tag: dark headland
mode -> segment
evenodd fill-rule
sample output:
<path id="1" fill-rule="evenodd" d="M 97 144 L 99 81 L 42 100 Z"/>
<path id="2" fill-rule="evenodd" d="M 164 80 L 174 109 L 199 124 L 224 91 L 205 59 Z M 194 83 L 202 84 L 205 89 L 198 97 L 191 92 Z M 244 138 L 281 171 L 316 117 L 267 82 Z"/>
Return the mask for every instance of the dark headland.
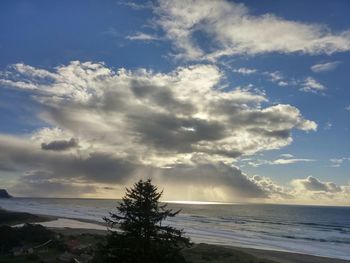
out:
<path id="1" fill-rule="evenodd" d="M 13 197 L 9 194 L 8 193 L 5 189 L 0 189 L 0 198 L 11 198 Z"/>

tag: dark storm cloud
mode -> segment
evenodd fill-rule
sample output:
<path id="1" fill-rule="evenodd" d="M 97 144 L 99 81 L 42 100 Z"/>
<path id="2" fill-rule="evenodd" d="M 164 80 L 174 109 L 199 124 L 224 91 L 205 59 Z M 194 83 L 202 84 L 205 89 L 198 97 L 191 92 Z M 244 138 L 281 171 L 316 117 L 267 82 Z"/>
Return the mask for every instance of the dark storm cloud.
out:
<path id="1" fill-rule="evenodd" d="M 153 113 L 155 114 L 139 115 L 129 115 L 128 118 L 130 124 L 139 135 L 139 138 L 142 143 L 146 145 L 152 145 L 158 148 L 173 150 L 177 152 L 191 152 L 193 148 L 192 144 L 202 141 L 213 141 L 221 139 L 225 137 L 225 126 L 216 121 L 209 121 L 201 119 L 177 117 L 171 114 Z"/>
<path id="2" fill-rule="evenodd" d="M 277 138 L 286 139 L 290 138 L 291 135 L 290 130 L 276 130 L 272 131 L 268 130 L 255 128 L 256 129 L 250 129 L 251 132 L 254 133 L 266 136 L 267 137 L 272 137 Z"/>
<path id="3" fill-rule="evenodd" d="M 169 108 L 173 112 L 177 112 L 187 114 L 191 114 L 195 111 L 195 107 L 190 103 L 182 101 L 176 98 L 176 97 L 172 90 L 162 86 L 156 86 L 152 83 L 141 81 L 131 81 L 131 89 L 136 98 L 143 99 L 149 103 L 153 104 L 162 108 Z"/>
<path id="4" fill-rule="evenodd" d="M 73 138 L 69 139 L 71 140 L 55 140 L 48 143 L 42 143 L 41 145 L 41 149 L 45 150 L 62 151 L 77 147 L 78 147 L 78 142 Z"/>
<path id="5" fill-rule="evenodd" d="M 44 171 L 32 171 L 31 173 L 25 176 L 21 177 L 16 185 L 11 188 L 11 191 L 15 192 L 21 196 L 40 197 L 55 197 L 59 196 L 64 197 L 79 197 L 81 194 L 94 193 L 97 191 L 93 185 L 86 184 L 82 185 L 76 184 L 72 180 L 68 181 L 53 180 L 51 174 Z"/>
<path id="6" fill-rule="evenodd" d="M 133 173 L 138 168 L 138 164 L 125 158 L 119 158 L 111 154 L 95 152 L 83 157 L 70 154 L 64 154 L 53 152 L 45 153 L 36 149 L 35 145 L 12 137 L 0 137 L 0 163 L 3 162 L 7 164 L 11 167 L 15 166 L 19 170 L 30 171 L 32 170 L 47 171 L 46 175 L 48 175 L 54 178 L 75 178 L 83 181 L 113 183 L 124 183 Z"/>
<path id="7" fill-rule="evenodd" d="M 19 159 L 22 164 L 22 170 L 29 171 L 20 180 L 14 188 L 20 195 L 25 195 L 37 187 L 43 188 L 44 190 L 37 192 L 38 195 L 43 195 L 50 192 L 49 189 L 58 189 L 51 192 L 53 196 L 59 191 L 62 190 L 62 194 L 67 195 L 74 192 L 75 188 L 78 192 L 84 190 L 92 192 L 93 188 L 82 188 L 78 183 L 85 183 L 123 184 L 140 177 L 153 177 L 160 182 L 164 183 L 181 184 L 186 185 L 190 184 L 199 187 L 210 187 L 219 186 L 228 188 L 227 192 L 234 196 L 254 198 L 267 197 L 268 193 L 261 188 L 246 176 L 237 168 L 221 163 L 206 164 L 195 161 L 190 165 L 183 165 L 179 164 L 168 168 L 161 168 L 142 164 L 136 160 L 129 160 L 126 158 L 119 158 L 106 153 L 97 153 L 91 154 L 83 158 L 78 158 L 72 155 L 63 154 L 54 152 L 50 153 L 45 153 L 35 149 L 35 145 L 31 145 L 10 137 L 0 140 L 0 148 L 7 151 L 6 158 L 9 163 L 15 163 Z M 70 181 L 73 185 L 69 186 Z M 65 192 L 61 189 L 66 188 Z M 3 154 L 1 158 L 6 157 Z"/>
<path id="8" fill-rule="evenodd" d="M 8 163 L 6 163 L 0 162 L 0 171 L 9 172 L 17 171 L 16 170 L 16 168 L 12 165 Z"/>
<path id="9" fill-rule="evenodd" d="M 243 127 L 250 128 L 248 127 L 257 128 L 263 128 L 273 130 L 290 129 L 290 127 L 298 121 L 297 116 L 300 112 L 295 108 L 289 105 L 277 105 L 270 108 L 263 110 L 247 110 L 241 109 L 237 111 L 230 115 L 230 119 L 233 126 L 238 127 Z"/>
<path id="10" fill-rule="evenodd" d="M 237 158 L 243 155 L 243 152 L 242 152 L 235 150 L 229 150 L 219 149 L 215 149 L 215 147 L 210 148 L 204 149 L 203 148 L 199 150 L 199 151 L 212 155 L 216 155 L 223 156 L 231 158 Z M 195 146 L 193 149 L 194 150 L 196 150 Z"/>
<path id="11" fill-rule="evenodd" d="M 247 198 L 264 198 L 268 197 L 268 192 L 264 190 L 257 184 L 242 173 L 238 168 L 222 163 L 214 163 L 210 164 L 204 163 L 198 163 L 195 165 L 176 165 L 170 168 L 164 169 L 162 171 L 162 182 L 167 183 L 189 185 L 187 184 L 199 185 L 202 187 L 216 187 L 214 186 L 226 187 L 230 190 L 227 191 L 234 197 Z"/>
<path id="12" fill-rule="evenodd" d="M 74 174 L 79 174 L 83 178 L 92 182 L 111 183 L 117 183 L 121 184 L 125 182 L 140 168 L 140 164 L 131 161 L 124 158 L 118 158 L 106 153 L 95 153 L 90 155 L 85 159 L 76 160 L 72 160 L 71 167 L 67 167 L 67 172 Z"/>

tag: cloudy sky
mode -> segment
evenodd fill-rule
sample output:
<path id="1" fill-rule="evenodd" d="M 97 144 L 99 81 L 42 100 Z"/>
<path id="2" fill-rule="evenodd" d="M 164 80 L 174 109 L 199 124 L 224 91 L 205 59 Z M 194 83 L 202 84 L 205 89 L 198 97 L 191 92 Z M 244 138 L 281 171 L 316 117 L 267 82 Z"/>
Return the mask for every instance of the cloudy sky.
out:
<path id="1" fill-rule="evenodd" d="M 258 202 L 350 205 L 350 89 L 349 85 L 350 55 L 350 2 L 346 0 L 308 2 L 283 0 L 247 1 L 164 0 L 154 1 L 16 1 L 0 2 L 0 93 L 0 188 L 6 188 L 16 196 L 117 198 L 123 195 L 124 187 L 141 178 L 150 177 L 164 190 L 166 200 L 191 200 L 237 202 Z"/>

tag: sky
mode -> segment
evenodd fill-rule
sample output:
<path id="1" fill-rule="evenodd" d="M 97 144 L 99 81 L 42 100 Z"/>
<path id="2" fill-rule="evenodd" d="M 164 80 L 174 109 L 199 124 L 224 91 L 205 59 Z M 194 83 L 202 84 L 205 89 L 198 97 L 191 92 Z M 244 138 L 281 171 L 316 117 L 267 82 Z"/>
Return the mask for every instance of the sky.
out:
<path id="1" fill-rule="evenodd" d="M 16 0 L 0 2 L 0 186 L 17 196 L 105 198 L 118 198 L 123 195 L 125 188 L 137 180 L 150 177 L 163 191 L 166 200 L 350 205 L 350 91 L 349 87 L 350 53 L 350 2 L 346 0 L 292 1 L 283 0 L 247 1 L 166 0 L 142 1 L 24 1 Z"/>

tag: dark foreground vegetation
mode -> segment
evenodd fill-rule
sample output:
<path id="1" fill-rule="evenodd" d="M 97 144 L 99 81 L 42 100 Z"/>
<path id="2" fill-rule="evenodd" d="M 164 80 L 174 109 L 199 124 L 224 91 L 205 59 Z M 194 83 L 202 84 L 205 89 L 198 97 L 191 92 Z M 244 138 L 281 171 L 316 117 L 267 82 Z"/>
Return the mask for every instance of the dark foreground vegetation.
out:
<path id="1" fill-rule="evenodd" d="M 73 232 L 68 229 L 56 231 L 50 230 L 40 225 L 33 225 L 27 224 L 20 228 L 15 228 L 7 226 L 0 226 L 0 263 L 45 263 L 76 262 L 87 263 L 102 262 L 99 253 L 100 244 L 105 241 L 105 235 L 101 232 L 100 234 L 96 234 Z M 182 249 L 180 253 L 187 262 L 200 263 L 272 263 L 272 261 L 262 260 L 243 252 L 228 248 L 204 244 L 196 244 L 189 248 Z"/>
<path id="2" fill-rule="evenodd" d="M 54 219 L 50 217 L 49 217 L 34 215 L 29 213 L 17 212 L 11 212 L 0 209 L 0 226 L 3 225 L 14 225 L 24 223 L 42 222 L 46 221 Z"/>
<path id="3" fill-rule="evenodd" d="M 93 262 L 93 257 L 98 243 L 102 242 L 105 236 L 85 233 L 71 235 L 69 230 L 65 231 L 64 234 L 50 230 L 40 225 L 25 224 L 21 227 L 0 226 L 0 263 L 16 263 L 25 262 L 34 263 L 77 262 Z"/>

